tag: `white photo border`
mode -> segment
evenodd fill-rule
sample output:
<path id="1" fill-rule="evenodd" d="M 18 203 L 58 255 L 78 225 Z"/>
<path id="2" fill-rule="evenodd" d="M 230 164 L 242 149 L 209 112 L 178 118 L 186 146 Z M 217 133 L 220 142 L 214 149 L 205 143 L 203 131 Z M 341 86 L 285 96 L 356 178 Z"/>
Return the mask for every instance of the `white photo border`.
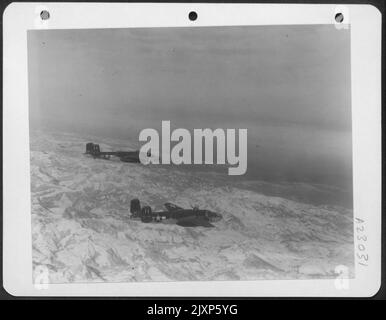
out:
<path id="1" fill-rule="evenodd" d="M 3 193 L 3 286 L 11 295 L 22 296 L 211 296 L 223 297 L 284 296 L 368 297 L 376 294 L 381 284 L 381 13 L 372 5 L 288 4 L 201 4 L 187 3 L 181 4 L 117 3 L 12 3 L 3 12 Z M 351 34 L 351 73 L 354 201 L 355 279 L 349 279 L 349 286 L 337 287 L 336 279 L 322 280 L 287 280 L 151 282 L 50 284 L 44 289 L 38 288 L 32 284 L 32 262 L 29 141 L 27 49 L 27 30 L 50 29 L 74 29 L 152 27 L 179 27 L 265 25 L 293 25 L 334 24 L 338 27 L 349 27 Z M 341 12 L 345 15 L 344 25 L 338 25 L 335 21 L 336 12 Z M 359 256 L 364 253 L 369 255 L 368 267 L 361 266 Z M 188 13 L 195 10 L 199 15 L 197 21 L 189 21 Z M 43 21 L 40 17 L 41 10 L 48 10 L 51 18 Z M 368 239 L 363 243 L 363 234 L 358 232 L 364 232 Z M 357 229 L 359 222 L 362 228 Z"/>

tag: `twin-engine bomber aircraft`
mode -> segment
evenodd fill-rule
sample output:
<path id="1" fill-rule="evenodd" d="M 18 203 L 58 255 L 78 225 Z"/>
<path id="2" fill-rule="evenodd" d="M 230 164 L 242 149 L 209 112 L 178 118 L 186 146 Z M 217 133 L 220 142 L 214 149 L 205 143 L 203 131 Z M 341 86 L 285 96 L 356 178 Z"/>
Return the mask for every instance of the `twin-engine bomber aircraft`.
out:
<path id="1" fill-rule="evenodd" d="M 95 158 L 110 159 L 111 155 L 112 156 L 118 157 L 121 161 L 125 162 L 138 163 L 140 162 L 139 155 L 139 151 L 107 151 L 101 152 L 99 144 L 95 144 L 90 142 L 86 144 L 86 154 L 90 154 L 91 155 Z"/>
<path id="2" fill-rule="evenodd" d="M 180 226 L 187 227 L 214 227 L 214 225 L 210 223 L 219 221 L 222 217 L 220 214 L 207 210 L 202 210 L 196 207 L 189 209 L 184 209 L 171 203 L 165 203 L 165 207 L 167 211 L 152 211 L 151 207 L 147 206 L 141 207 L 140 201 L 134 198 L 131 202 L 130 212 L 133 219 L 138 218 L 145 223 L 157 222 L 160 223 L 174 223 Z"/>

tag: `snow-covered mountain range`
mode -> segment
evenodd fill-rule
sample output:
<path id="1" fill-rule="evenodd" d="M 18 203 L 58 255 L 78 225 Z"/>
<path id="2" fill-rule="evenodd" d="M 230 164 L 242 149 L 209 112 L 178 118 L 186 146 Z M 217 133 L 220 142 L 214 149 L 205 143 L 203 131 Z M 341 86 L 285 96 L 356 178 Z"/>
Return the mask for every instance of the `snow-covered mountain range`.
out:
<path id="1" fill-rule="evenodd" d="M 146 166 L 121 162 L 117 160 L 94 159 L 84 154 L 86 142 L 98 142 L 105 151 L 120 148 L 127 150 L 134 146 L 118 141 L 104 140 L 92 141 L 93 137 L 82 137 L 75 134 L 52 133 L 33 131 L 30 136 L 31 161 L 32 235 L 34 267 L 45 266 L 49 271 L 49 279 L 51 283 L 104 281 L 115 282 L 193 280 L 242 280 L 275 279 L 329 278 L 337 276 L 334 272 L 336 265 L 346 265 L 354 274 L 353 229 L 352 210 L 330 205 L 314 205 L 261 194 L 240 184 L 227 184 L 215 174 L 178 170 L 161 166 Z M 141 202 L 159 210 L 165 202 L 172 202 L 182 207 L 190 208 L 192 204 L 222 214 L 223 219 L 215 224 L 215 228 L 186 228 L 171 224 L 144 223 L 130 219 L 130 201 L 134 198 L 140 198 Z"/>

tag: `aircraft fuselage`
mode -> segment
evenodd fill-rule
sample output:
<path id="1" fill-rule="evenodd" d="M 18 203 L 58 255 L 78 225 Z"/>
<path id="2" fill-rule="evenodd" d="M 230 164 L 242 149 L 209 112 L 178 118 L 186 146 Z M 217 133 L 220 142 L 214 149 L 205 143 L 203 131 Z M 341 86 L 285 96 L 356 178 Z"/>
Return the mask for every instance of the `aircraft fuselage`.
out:
<path id="1" fill-rule="evenodd" d="M 149 206 L 145 206 L 141 208 L 140 203 L 138 199 L 134 199 L 131 203 L 131 210 L 130 210 L 132 214 L 131 218 L 139 218 L 142 222 L 147 223 L 154 222 L 175 223 L 178 225 L 186 227 L 195 227 L 199 226 L 206 227 L 215 227 L 210 223 L 219 221 L 222 217 L 221 215 L 212 211 L 208 210 L 204 210 L 196 208 L 188 209 L 181 208 L 170 203 L 166 203 L 165 206 L 167 210 L 163 211 L 153 211 Z"/>

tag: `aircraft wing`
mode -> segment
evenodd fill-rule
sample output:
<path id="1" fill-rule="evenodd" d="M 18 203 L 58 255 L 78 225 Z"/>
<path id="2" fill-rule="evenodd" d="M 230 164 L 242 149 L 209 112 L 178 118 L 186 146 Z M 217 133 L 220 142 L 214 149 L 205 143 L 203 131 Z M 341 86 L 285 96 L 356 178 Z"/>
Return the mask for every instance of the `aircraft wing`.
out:
<path id="1" fill-rule="evenodd" d="M 140 162 L 139 158 L 134 157 L 130 156 L 122 156 L 124 157 L 120 157 L 120 160 L 123 162 L 138 163 Z"/>
<path id="2" fill-rule="evenodd" d="M 178 219 L 178 221 L 176 223 L 177 225 L 185 227 L 195 227 L 199 226 L 206 227 L 215 227 L 205 219 L 198 217 L 191 216 L 193 217 L 189 217 Z"/>
<path id="3" fill-rule="evenodd" d="M 183 210 L 183 208 L 176 205 L 172 203 L 165 203 L 164 205 L 165 207 L 168 211 Z"/>

